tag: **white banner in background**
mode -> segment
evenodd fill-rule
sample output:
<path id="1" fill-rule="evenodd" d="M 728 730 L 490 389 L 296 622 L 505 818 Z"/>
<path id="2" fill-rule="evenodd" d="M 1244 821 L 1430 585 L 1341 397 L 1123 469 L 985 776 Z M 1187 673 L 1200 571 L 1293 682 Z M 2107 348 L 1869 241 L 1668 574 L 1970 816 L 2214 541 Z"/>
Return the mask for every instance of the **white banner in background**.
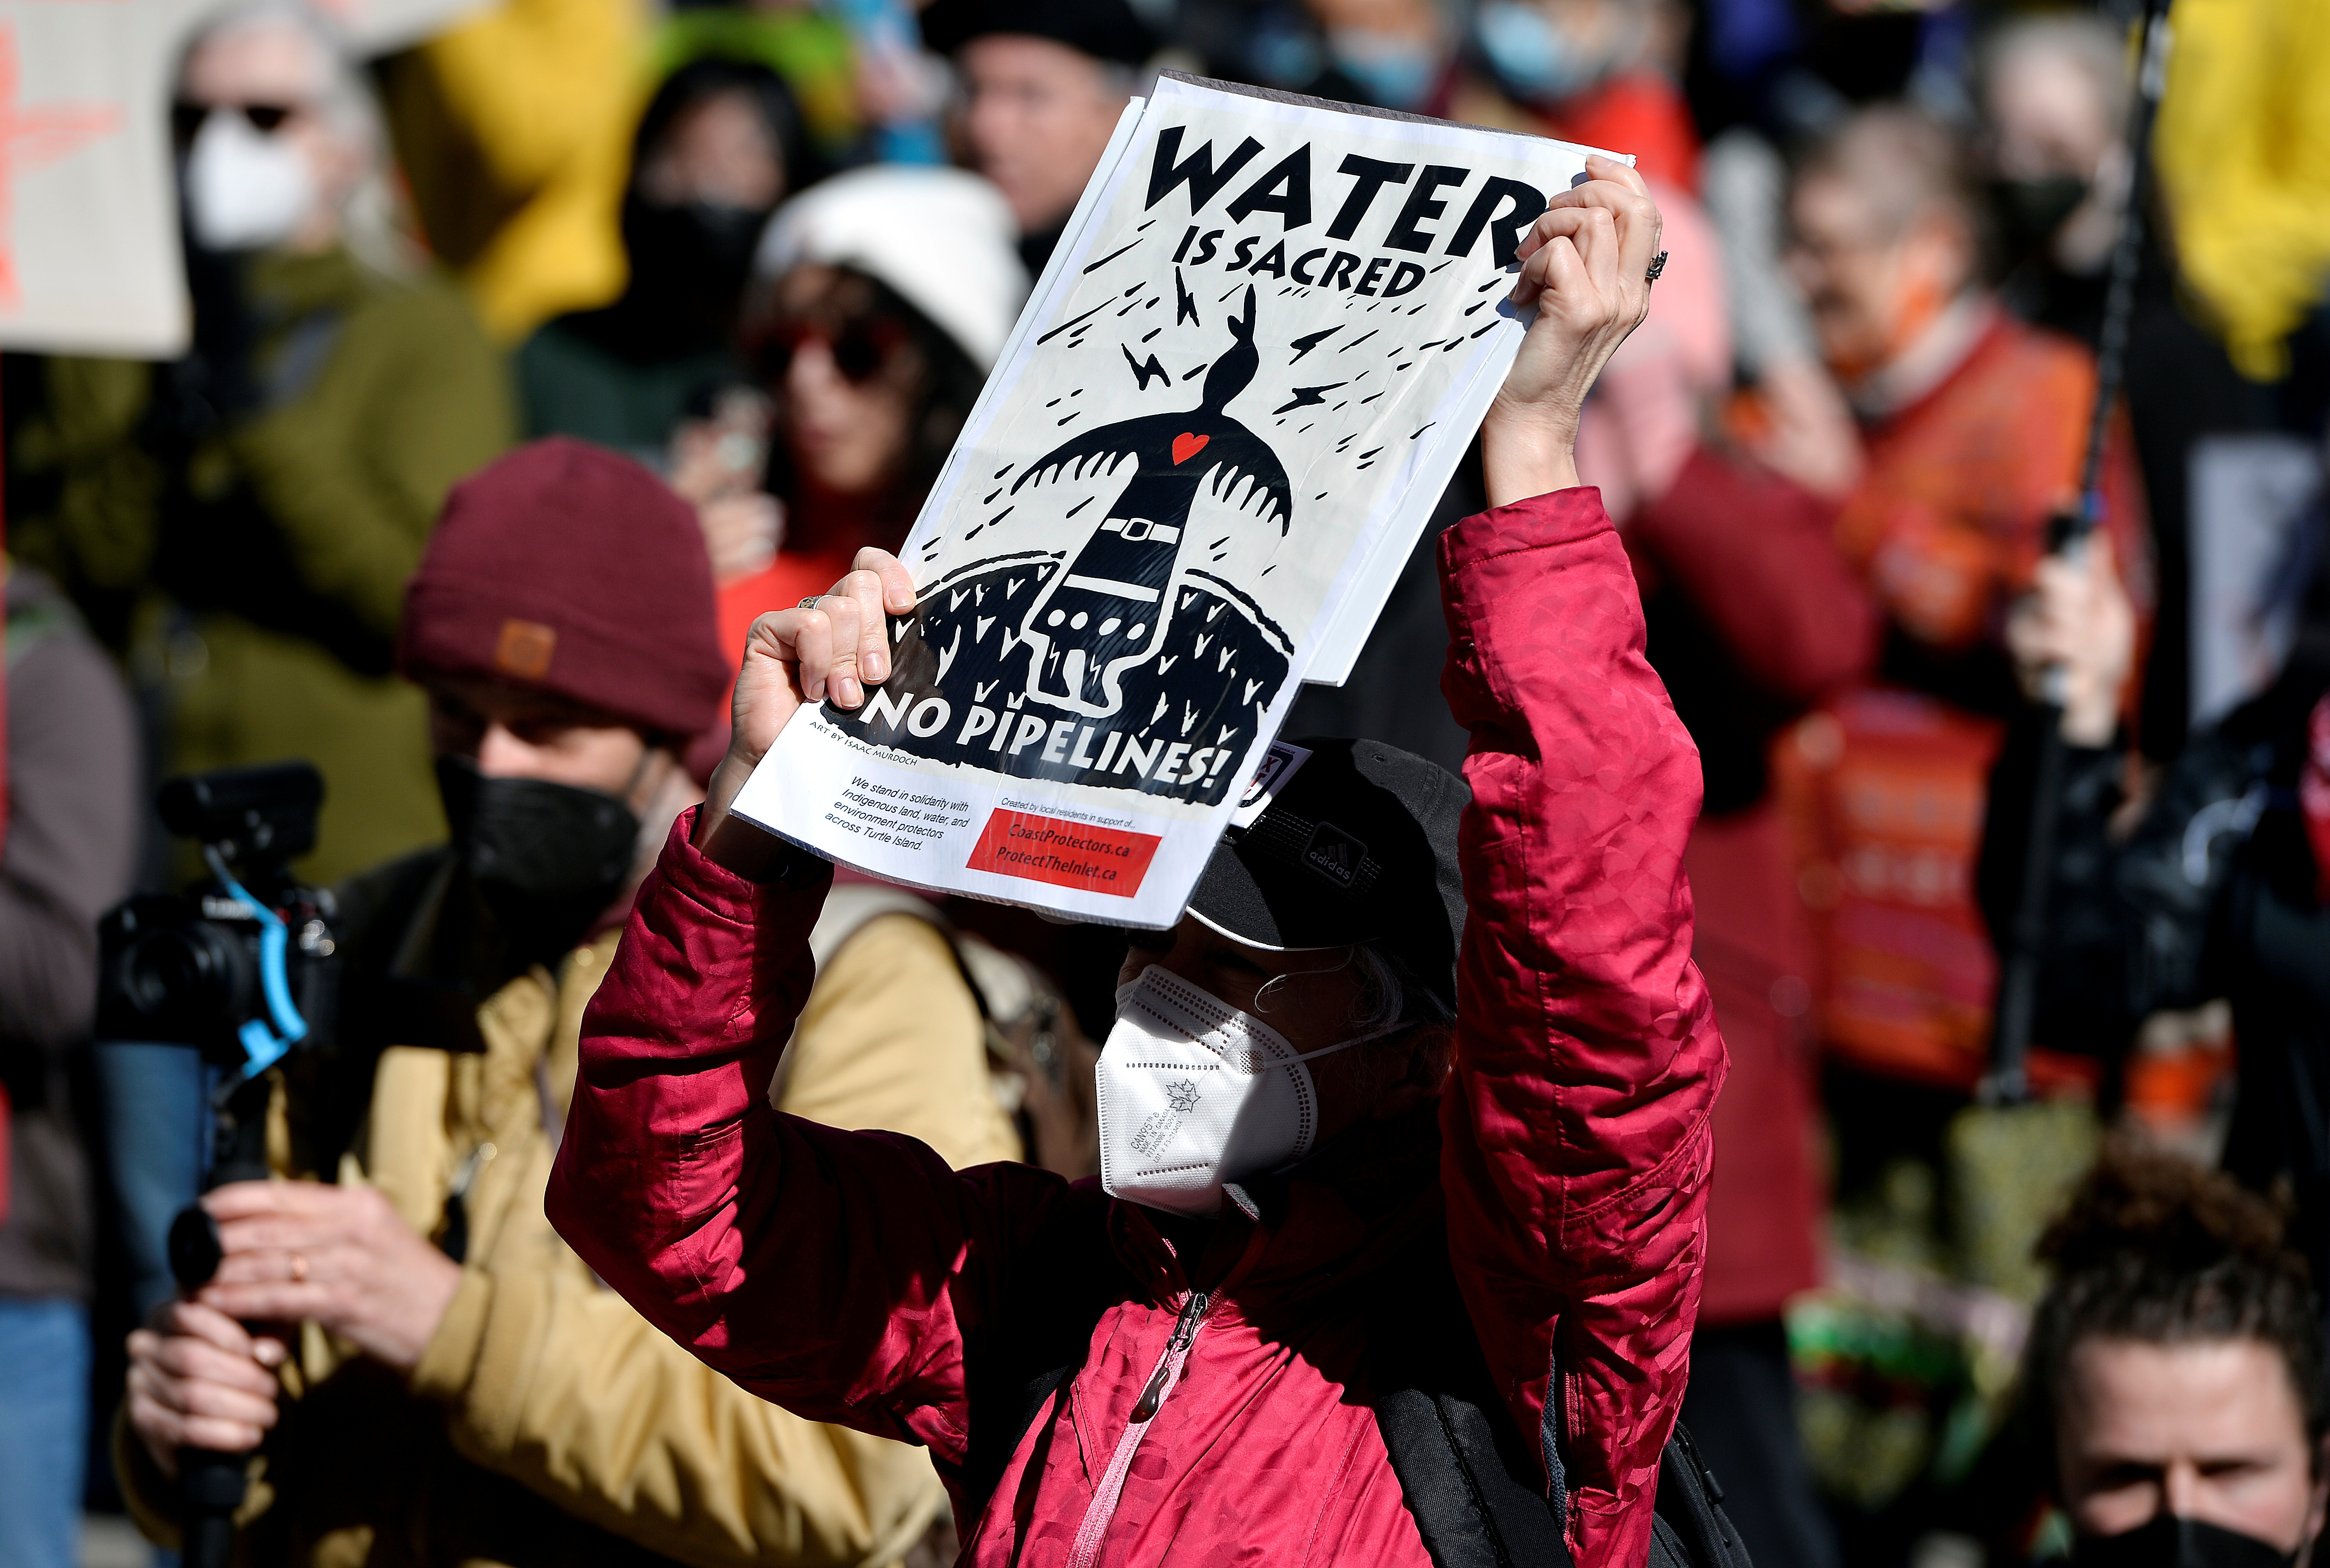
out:
<path id="1" fill-rule="evenodd" d="M 739 814 L 834 858 L 897 881 L 1137 926 L 1171 925 L 1322 646 L 1357 649 L 1511 364 L 1527 325 L 1509 303 L 1517 241 L 1555 193 L 1582 176 L 1586 149 L 1531 137 L 1224 88 L 1167 73 L 1151 100 L 1131 108 L 905 547 L 922 602 L 893 627 L 895 673 L 854 713 L 824 705 L 795 720 L 737 799 Z"/>
<path id="2" fill-rule="evenodd" d="M 2324 499 L 2324 451 L 2320 443 L 2281 434 L 2206 435 L 2193 444 L 2189 463 L 2190 654 L 2189 725 L 2194 732 L 2213 724 L 2268 687 L 2281 670 L 2298 629 L 2306 584 L 2308 551 L 2323 545 L 2307 533 Z"/>
<path id="3" fill-rule="evenodd" d="M 177 58 L 202 19 L 226 8 L 214 0 L 0 0 L 0 347 L 163 359 L 185 352 L 190 325 L 177 225 L 168 113 Z M 478 0 L 343 0 L 317 7 L 367 52 L 403 46 L 476 7 Z"/>

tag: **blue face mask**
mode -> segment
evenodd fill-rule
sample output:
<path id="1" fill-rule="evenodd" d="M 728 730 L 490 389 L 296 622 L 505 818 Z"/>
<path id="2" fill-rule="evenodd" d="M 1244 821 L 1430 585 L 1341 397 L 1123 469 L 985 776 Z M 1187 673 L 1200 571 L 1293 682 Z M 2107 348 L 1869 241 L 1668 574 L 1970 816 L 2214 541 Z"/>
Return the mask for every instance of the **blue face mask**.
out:
<path id="1" fill-rule="evenodd" d="M 1507 91 L 1529 102 L 1551 103 L 1576 96 L 1602 79 L 1615 62 L 1612 50 L 1589 48 L 1555 24 L 1538 6 L 1521 0 L 1487 0 L 1474 15 L 1474 36 L 1485 62 Z"/>
<path id="2" fill-rule="evenodd" d="M 1359 87 L 1369 102 L 1378 107 L 1409 111 L 1423 103 L 1438 80 L 1442 61 L 1439 52 L 1428 45 L 1357 28 L 1332 32 L 1328 42 L 1335 67 Z"/>

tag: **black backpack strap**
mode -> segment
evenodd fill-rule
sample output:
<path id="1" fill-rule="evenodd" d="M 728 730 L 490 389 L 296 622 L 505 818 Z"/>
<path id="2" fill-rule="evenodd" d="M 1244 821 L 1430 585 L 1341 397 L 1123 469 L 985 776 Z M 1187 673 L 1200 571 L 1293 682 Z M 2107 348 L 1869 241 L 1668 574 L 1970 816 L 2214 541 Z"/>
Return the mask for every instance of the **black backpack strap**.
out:
<path id="1" fill-rule="evenodd" d="M 971 1429 L 961 1481 L 966 1525 L 980 1516 L 1000 1481 L 1021 1440 L 1034 1427 L 1081 1365 L 1081 1355 L 1075 1362 L 1041 1369 L 1027 1378 L 1015 1393 L 998 1388 L 985 1400 L 973 1397 Z"/>
<path id="2" fill-rule="evenodd" d="M 1108 1241 L 1107 1198 L 1093 1179 L 1075 1184 L 1053 1222 L 1028 1247 L 1029 1255 L 1045 1260 L 1043 1270 L 1008 1295 L 998 1322 L 983 1327 L 965 1347 L 970 1370 L 968 1440 L 962 1466 L 942 1471 L 955 1487 L 965 1528 L 983 1512 L 1026 1434 L 1037 1424 L 1085 1360 L 1093 1335 L 1109 1307 L 1134 1293 L 1134 1283 L 1116 1261 Z"/>
<path id="3" fill-rule="evenodd" d="M 1496 1568 L 1569 1567 L 1569 1557 L 1559 1517 L 1515 1459 L 1488 1413 L 1499 1402 L 1480 1403 L 1442 1391 L 1408 1387 L 1377 1391 L 1374 1408 L 1390 1460 L 1425 1548 L 1437 1568 L 1495 1564 Z M 1506 1434 L 1514 1431 L 1509 1418 L 1501 1424 Z"/>
<path id="4" fill-rule="evenodd" d="M 1656 1503 L 1657 1525 L 1673 1536 L 1681 1563 L 1693 1568 L 1753 1568 L 1744 1543 L 1721 1507 L 1724 1493 L 1687 1429 L 1679 1421 L 1662 1454 Z"/>
<path id="5" fill-rule="evenodd" d="M 1368 1290 L 1366 1378 L 1388 1454 L 1420 1535 L 1437 1568 L 1564 1568 L 1571 1563 L 1565 1537 L 1566 1492 L 1550 1407 L 1545 1459 L 1533 1453 L 1500 1398 L 1448 1262 L 1444 1232 L 1437 1226 L 1359 1288 Z M 1540 1462 L 1553 1471 L 1552 1498 L 1539 1487 Z"/>
<path id="6" fill-rule="evenodd" d="M 1532 1452 L 1496 1389 L 1447 1262 L 1444 1238 L 1438 1232 L 1378 1277 L 1369 1323 L 1368 1376 L 1383 1439 L 1407 1503 L 1435 1568 L 1571 1568 L 1566 1536 L 1567 1491 L 1557 1396 L 1549 1398 L 1539 1454 Z M 1720 1507 L 1722 1490 L 1680 1422 L 1662 1456 L 1649 1568 L 1752 1568 L 1745 1545 Z M 1558 1390 L 1558 1366 L 1550 1369 L 1549 1389 Z M 1540 1466 L 1549 1484 L 1539 1491 Z"/>

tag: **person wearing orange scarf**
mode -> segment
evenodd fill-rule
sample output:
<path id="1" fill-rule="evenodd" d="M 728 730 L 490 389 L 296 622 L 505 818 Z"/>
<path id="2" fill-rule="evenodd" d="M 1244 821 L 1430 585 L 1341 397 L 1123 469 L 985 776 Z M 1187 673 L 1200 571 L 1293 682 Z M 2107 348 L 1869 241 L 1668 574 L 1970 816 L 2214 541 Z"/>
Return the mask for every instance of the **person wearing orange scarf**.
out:
<path id="1" fill-rule="evenodd" d="M 2081 460 L 2097 384 L 2093 358 L 2083 345 L 2013 320 L 1982 279 L 1978 194 L 1958 137 L 1909 108 L 1880 105 L 1853 114 L 1800 161 L 1791 190 L 1789 268 L 1804 293 L 1822 350 L 1859 423 L 1861 462 L 1842 486 L 1836 538 L 1885 619 L 1877 688 L 1835 697 L 1782 758 L 1794 770 L 1803 876 L 1824 938 L 1818 1013 L 1830 1053 L 1885 1077 L 1958 1093 L 1971 1089 L 1984 1069 L 1995 968 L 1970 889 L 1986 778 L 2003 720 L 2022 703 L 2003 637 L 2008 614 L 2047 552 L 2050 519 L 2079 504 Z M 2125 416 L 2116 414 L 2103 472 L 2103 526 L 2145 622 L 2150 599 L 2147 533 Z"/>

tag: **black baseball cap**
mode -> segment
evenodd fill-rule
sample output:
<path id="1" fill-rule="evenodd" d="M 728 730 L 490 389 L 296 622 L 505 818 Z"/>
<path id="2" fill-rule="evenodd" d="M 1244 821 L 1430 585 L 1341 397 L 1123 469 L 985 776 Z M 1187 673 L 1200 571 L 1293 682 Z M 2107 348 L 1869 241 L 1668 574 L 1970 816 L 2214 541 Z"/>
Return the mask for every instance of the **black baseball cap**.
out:
<path id="1" fill-rule="evenodd" d="M 1136 67 L 1143 64 L 1159 47 L 1154 34 L 1125 0 L 934 0 L 921 15 L 920 25 L 926 48 L 949 55 L 974 39 L 999 34 L 1018 34 L 1045 38 L 1100 60 Z"/>
<path id="2" fill-rule="evenodd" d="M 1270 949 L 1313 949 L 1369 943 L 1397 953 L 1416 979 L 1454 1007 L 1455 957 L 1465 915 L 1457 846 L 1458 819 L 1472 797 L 1461 779 L 1423 758 L 1375 741 L 1302 736 L 1286 743 L 1309 752 L 1249 827 L 1231 829 L 1213 855 L 1188 904 L 1188 913 L 1235 940 Z"/>

